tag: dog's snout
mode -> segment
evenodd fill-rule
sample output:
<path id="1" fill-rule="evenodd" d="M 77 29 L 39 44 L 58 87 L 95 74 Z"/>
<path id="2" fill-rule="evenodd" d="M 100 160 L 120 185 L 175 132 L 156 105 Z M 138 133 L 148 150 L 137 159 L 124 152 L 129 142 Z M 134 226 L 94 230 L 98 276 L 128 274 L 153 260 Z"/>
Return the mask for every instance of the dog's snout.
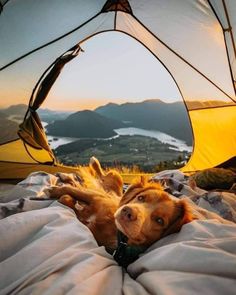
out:
<path id="1" fill-rule="evenodd" d="M 129 221 L 133 221 L 137 219 L 137 216 L 135 212 L 131 207 L 127 206 L 126 206 L 122 208 L 121 213 L 121 217 L 126 220 Z"/>

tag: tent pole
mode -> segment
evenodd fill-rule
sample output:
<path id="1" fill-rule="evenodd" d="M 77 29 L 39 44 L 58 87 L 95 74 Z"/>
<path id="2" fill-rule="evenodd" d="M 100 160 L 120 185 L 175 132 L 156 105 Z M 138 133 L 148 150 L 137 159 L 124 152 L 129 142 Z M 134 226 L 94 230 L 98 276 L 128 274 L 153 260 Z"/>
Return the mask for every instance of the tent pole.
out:
<path id="1" fill-rule="evenodd" d="M 133 16 L 136 21 L 144 28 L 155 38 L 164 46 L 179 58 L 185 63 L 189 66 L 194 70 L 208 81 L 213 85 L 226 96 L 231 100 L 231 101 L 236 102 L 235 98 L 232 97 L 228 94 L 209 78 L 202 72 L 199 70 L 197 68 L 184 58 L 178 53 L 174 50 L 168 45 L 164 42 L 157 36 L 148 28 L 140 21 L 137 17 Z"/>
<path id="2" fill-rule="evenodd" d="M 86 21 L 82 24 L 72 30 L 68 32 L 63 35 L 62 35 L 57 38 L 34 49 L 21 56 L 7 64 L 1 67 L 0 70 L 1 71 L 7 68 L 13 64 L 21 60 L 35 52 L 36 52 L 56 42 L 73 33 L 78 30 L 82 27 L 84 26 L 101 14 L 101 12 L 98 13 Z"/>
<path id="3" fill-rule="evenodd" d="M 236 95 L 236 81 L 235 81 L 231 65 L 229 54 L 229 50 L 226 39 L 226 35 L 225 33 L 229 31 L 229 29 L 225 29 L 215 9 L 210 0 L 208 0 L 208 2 L 212 10 L 220 25 L 222 29 L 223 33 L 225 46 L 227 55 L 228 63 L 230 71 L 232 83 L 235 95 Z M 235 47 L 234 41 L 233 43 L 233 47 Z"/>
<path id="4" fill-rule="evenodd" d="M 232 29 L 231 23 L 230 21 L 228 12 L 227 7 L 225 1 L 226 0 L 222 0 L 223 5 L 224 9 L 228 24 L 228 29 L 225 29 L 226 32 L 227 30 L 230 34 L 233 47 L 234 55 L 236 60 L 236 47 L 233 34 Z"/>

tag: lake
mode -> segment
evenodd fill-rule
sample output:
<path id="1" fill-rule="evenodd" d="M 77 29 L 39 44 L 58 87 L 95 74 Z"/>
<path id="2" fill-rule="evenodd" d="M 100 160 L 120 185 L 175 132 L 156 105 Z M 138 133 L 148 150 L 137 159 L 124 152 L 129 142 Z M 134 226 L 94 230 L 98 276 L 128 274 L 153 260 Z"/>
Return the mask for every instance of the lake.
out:
<path id="1" fill-rule="evenodd" d="M 177 139 L 169 135 L 159 131 L 153 130 L 146 130 L 138 128 L 130 127 L 129 128 L 125 128 L 115 129 L 114 131 L 119 135 L 138 135 L 145 136 L 153 138 L 155 138 L 161 142 L 164 143 L 174 146 L 170 149 L 173 149 L 179 151 L 184 151 L 192 152 L 192 146 L 188 146 L 184 141 Z"/>
<path id="2" fill-rule="evenodd" d="M 77 139 L 79 138 L 63 137 L 53 136 L 47 135 L 48 140 L 49 144 L 52 149 L 55 149 L 60 146 L 66 144 L 79 140 Z"/>
<path id="3" fill-rule="evenodd" d="M 113 130 L 118 134 L 113 137 L 105 139 L 100 139 L 103 140 L 107 140 L 115 137 L 127 135 L 133 136 L 134 135 L 139 135 L 154 138 L 158 140 L 163 143 L 171 145 L 170 149 L 176 150 L 179 151 L 185 151 L 192 152 L 192 147 L 187 145 L 184 141 L 175 138 L 169 135 L 159 131 L 153 130 L 146 130 L 138 128 L 132 127 L 129 127 L 125 128 L 121 128 Z M 48 140 L 50 145 L 52 149 L 55 149 L 60 146 L 64 144 L 67 144 L 75 141 L 79 138 L 63 137 L 53 136 L 47 135 Z M 42 122 L 44 127 L 46 127 L 47 123 L 46 122 Z"/>

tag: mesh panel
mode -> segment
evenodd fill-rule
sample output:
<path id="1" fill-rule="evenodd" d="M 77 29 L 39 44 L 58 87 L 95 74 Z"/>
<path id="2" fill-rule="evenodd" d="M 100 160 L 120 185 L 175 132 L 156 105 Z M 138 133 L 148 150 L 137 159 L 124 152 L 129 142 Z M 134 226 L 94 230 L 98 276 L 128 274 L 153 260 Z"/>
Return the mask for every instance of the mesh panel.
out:
<path id="1" fill-rule="evenodd" d="M 45 0 L 27 0 L 23 1 L 19 0 L 15 0 L 10 2 L 4 7 L 4 11 L 0 18 L 0 53 L 0 64 L 3 65 L 9 62 L 23 54 L 66 33 L 82 24 L 99 12 L 106 1 L 104 0 L 79 0 L 81 1 L 70 0 L 66 1 L 62 0 L 53 0 L 49 1 Z"/>
<path id="2" fill-rule="evenodd" d="M 172 74 L 176 81 L 178 86 L 179 86 L 184 98 L 188 105 L 189 109 L 201 108 L 201 107 L 230 104 L 235 104 L 227 95 L 223 89 L 219 89 L 216 85 L 209 81 L 203 76 L 180 58 L 160 42 L 139 23 L 129 15 L 119 12 L 118 17 L 117 28 L 129 34 L 139 40 L 155 54 L 166 66 Z M 203 104 L 200 102 L 207 102 L 207 104 Z M 230 75 L 228 78 L 231 81 Z"/>
<path id="3" fill-rule="evenodd" d="M 235 90 L 236 88 L 236 8 L 235 1 L 233 0 L 221 1 L 223 0 L 212 0 L 210 1 L 214 10 L 222 25 L 223 29 L 226 29 L 225 34 L 227 46 L 229 54 L 229 58 L 235 83 Z"/>
<path id="4" fill-rule="evenodd" d="M 112 12 L 108 14 L 101 14 L 84 27 L 63 39 L 39 51 L 32 54 L 0 72 L 0 83 L 1 87 L 0 100 L 0 108 L 2 109 L 8 107 L 9 105 L 24 104 L 27 106 L 33 89 L 35 86 L 38 80 L 43 73 L 52 63 L 55 59 L 67 50 L 85 38 L 100 31 L 113 29 L 114 23 L 114 13 Z M 7 141 L 17 137 L 15 132 L 18 128 L 14 128 L 15 131 L 13 133 L 13 125 L 10 131 L 7 137 Z M 21 117 L 17 122 L 19 123 L 22 121 L 24 112 Z M 0 113 L 0 118 L 5 115 Z M 4 121 L 4 124 L 8 124 L 8 121 Z M 4 114 L 6 110 L 2 110 Z"/>
<path id="5" fill-rule="evenodd" d="M 188 1 L 184 0 L 174 1 L 151 0 L 144 4 L 142 0 L 131 0 L 130 2 L 134 15 L 155 35 L 210 79 L 221 88 L 230 96 L 234 97 L 234 91 L 232 85 L 224 41 L 222 29 L 210 7 L 206 1 Z"/>
<path id="6" fill-rule="evenodd" d="M 232 27 L 232 31 L 225 31 L 225 39 L 221 25 L 218 21 L 217 16 L 225 29 L 229 29 L 228 19 L 221 1 L 217 0 L 207 1 L 198 0 L 192 1 L 181 0 L 175 1 L 150 0 L 145 2 L 141 0 L 129 0 L 135 19 L 129 13 L 118 12 L 116 17 L 114 12 L 99 13 L 106 2 L 105 0 L 70 0 L 66 1 L 60 0 L 17 0 L 11 1 L 1 0 L 2 5 L 6 4 L 0 16 L 0 67 L 28 52 L 63 35 L 87 22 L 86 25 L 54 43 L 30 55 L 0 72 L 0 83 L 1 87 L 0 102 L 0 108 L 16 103 L 22 103 L 27 105 L 33 88 L 44 71 L 55 59 L 77 43 L 82 42 L 92 35 L 102 31 L 113 30 L 116 22 L 116 28 L 134 37 L 150 50 L 166 67 L 173 77 L 188 107 L 195 135 L 195 152 L 188 166 L 189 170 L 205 168 L 218 164 L 228 158 L 235 155 L 235 106 L 235 95 L 231 76 L 236 74 L 235 65 L 236 55 L 232 40 L 235 36 L 235 23 L 236 8 L 234 0 L 225 1 Z M 0 146 L 0 161 L 14 161 L 34 163 L 21 142 L 17 141 Z M 37 150 L 28 146 L 27 149 L 36 160 L 42 162 L 52 162 L 50 155 L 44 150 Z M 6 115 L 5 110 L 0 115 L 0 122 L 9 123 L 9 115 L 12 123 L 18 123 L 22 120 L 23 114 L 17 117 L 11 113 Z M 17 137 L 16 132 L 16 126 L 11 126 L 11 133 L 5 134 L 1 142 Z M 223 134 L 222 140 L 214 151 L 219 134 Z M 121 0 L 117 8 L 122 10 L 123 5 L 129 2 Z M 226 39 L 228 49 L 229 60 L 225 45 Z M 232 68 L 231 74 L 229 64 Z M 212 107 L 216 108 L 203 110 Z M 218 118 L 223 120 L 218 122 Z M 215 11 L 211 8 L 210 3 Z"/>

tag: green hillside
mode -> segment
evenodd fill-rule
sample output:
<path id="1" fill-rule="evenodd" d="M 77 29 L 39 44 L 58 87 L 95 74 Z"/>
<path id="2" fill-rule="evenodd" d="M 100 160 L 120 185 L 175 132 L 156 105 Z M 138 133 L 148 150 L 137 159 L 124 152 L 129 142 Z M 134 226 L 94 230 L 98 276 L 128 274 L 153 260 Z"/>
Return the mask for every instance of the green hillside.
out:
<path id="1" fill-rule="evenodd" d="M 177 138 L 186 141 L 190 146 L 192 143 L 192 134 L 188 116 L 184 104 L 181 102 L 165 103 L 160 100 L 148 100 L 138 103 L 125 103 L 120 105 L 112 103 L 110 103 L 104 106 L 98 107 L 95 111 L 100 114 L 107 117 L 123 121 L 128 122 L 130 126 L 150 130 L 157 130 L 168 134 Z"/>
<path id="2" fill-rule="evenodd" d="M 47 133 L 51 135 L 58 136 L 68 137 L 91 138 L 105 138 L 113 136 L 117 134 L 112 130 L 114 129 L 124 127 L 123 123 L 103 116 L 95 112 L 88 110 L 80 111 L 73 114 L 64 120 L 59 120 L 52 123 L 47 126 Z"/>
<path id="3" fill-rule="evenodd" d="M 179 159 L 185 159 L 188 153 L 184 152 L 181 152 L 170 149 L 171 145 L 164 144 L 157 140 L 149 137 L 139 136 L 119 136 L 119 137 L 106 140 L 90 139 L 80 139 L 74 142 L 60 146 L 55 150 L 55 154 L 59 160 L 61 162 L 68 165 L 87 164 L 92 154 L 93 155 L 100 159 L 101 163 L 105 166 L 122 166 L 131 167 L 134 165 L 138 166 L 141 171 L 154 172 L 158 170 L 161 163 L 166 166 L 168 162 L 175 163 Z"/>

